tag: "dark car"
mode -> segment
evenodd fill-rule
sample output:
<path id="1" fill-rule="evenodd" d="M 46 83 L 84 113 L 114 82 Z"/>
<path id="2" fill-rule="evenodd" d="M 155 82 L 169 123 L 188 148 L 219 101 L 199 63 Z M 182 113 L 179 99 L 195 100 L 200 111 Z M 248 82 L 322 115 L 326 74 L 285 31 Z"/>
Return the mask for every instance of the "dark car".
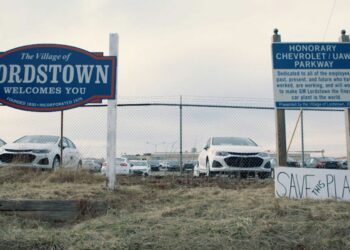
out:
<path id="1" fill-rule="evenodd" d="M 290 157 L 288 157 L 287 160 L 286 164 L 287 162 L 287 167 L 299 167 L 301 166 L 299 162 L 296 160 Z M 271 158 L 270 162 L 273 169 L 277 164 L 277 162 L 276 158 Z"/>
<path id="2" fill-rule="evenodd" d="M 287 160 L 287 166 L 290 167 L 300 167 L 300 163 L 296 160 L 290 157 L 288 157 Z"/>
<path id="3" fill-rule="evenodd" d="M 172 171 L 172 172 L 176 171 L 180 171 L 180 165 L 178 161 L 168 161 L 167 164 L 167 171 Z"/>
<path id="4" fill-rule="evenodd" d="M 342 169 L 342 168 L 341 164 L 334 158 L 332 157 L 313 157 L 309 159 L 308 159 L 306 163 L 306 166 L 310 168 L 316 168 L 333 169 Z"/>
<path id="5" fill-rule="evenodd" d="M 149 160 L 148 163 L 150 165 L 151 171 L 160 171 L 160 161 L 158 160 Z"/>
<path id="6" fill-rule="evenodd" d="M 186 172 L 192 172 L 194 169 L 194 167 L 196 163 L 194 162 L 185 162 L 183 165 L 183 171 Z"/>

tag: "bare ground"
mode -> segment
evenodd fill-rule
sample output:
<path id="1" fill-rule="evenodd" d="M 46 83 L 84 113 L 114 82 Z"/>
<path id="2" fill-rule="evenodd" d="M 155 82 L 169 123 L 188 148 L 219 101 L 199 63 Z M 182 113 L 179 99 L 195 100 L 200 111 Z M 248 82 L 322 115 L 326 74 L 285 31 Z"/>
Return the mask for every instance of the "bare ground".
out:
<path id="1" fill-rule="evenodd" d="M 194 179 L 188 176 L 183 177 L 169 176 L 160 178 L 118 177 L 118 189 L 114 192 L 106 191 L 105 186 L 106 180 L 102 176 L 85 172 L 60 171 L 54 172 L 2 168 L 0 172 L 0 199 L 90 199 L 107 201 L 109 208 L 106 215 L 95 218 L 88 218 L 70 223 L 57 225 L 48 222 L 25 219 L 19 217 L 0 215 L 0 249 L 350 249 L 350 202 L 275 199 L 273 181 L 252 179 L 244 180 L 221 178 L 205 179 L 207 178 Z"/>

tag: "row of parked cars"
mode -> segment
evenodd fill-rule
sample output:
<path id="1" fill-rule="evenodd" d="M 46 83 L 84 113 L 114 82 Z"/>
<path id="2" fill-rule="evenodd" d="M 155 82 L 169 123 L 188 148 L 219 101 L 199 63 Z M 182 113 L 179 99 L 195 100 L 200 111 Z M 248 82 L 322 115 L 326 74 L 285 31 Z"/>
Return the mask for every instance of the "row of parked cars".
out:
<path id="1" fill-rule="evenodd" d="M 188 161 L 183 163 L 183 170 L 193 172 L 194 176 L 199 176 L 203 175 L 210 176 L 221 174 L 233 175 L 238 173 L 243 174 L 253 173 L 262 178 L 270 177 L 276 164 L 276 160 L 249 138 L 237 137 L 213 137 L 208 140 L 206 145 L 200 153 L 197 161 Z M 64 167 L 77 168 L 84 168 L 105 174 L 109 171 L 107 162 L 91 158 L 83 159 L 75 144 L 69 138 L 63 137 L 62 142 L 60 136 L 44 135 L 28 135 L 20 138 L 12 143 L 7 144 L 0 138 L 0 166 L 18 166 L 39 168 L 46 169 L 55 169 L 62 163 Z M 178 161 L 159 161 L 153 160 L 149 161 L 141 160 L 129 161 L 125 158 L 116 158 L 116 174 L 136 174 L 149 175 L 151 171 L 180 171 L 180 165 Z M 342 169 L 347 169 L 347 161 L 340 161 L 331 157 L 314 157 L 306 160 L 304 166 L 311 168 Z M 292 167 L 300 167 L 301 163 L 289 157 L 287 161 L 287 166 Z M 61 160 L 61 150 L 63 157 Z"/>
<path id="2" fill-rule="evenodd" d="M 342 160 L 337 159 L 333 157 L 327 157 L 321 156 L 323 157 L 313 157 L 306 159 L 304 163 L 304 167 L 309 168 L 315 168 L 336 169 L 346 169 L 348 168 L 347 164 L 347 160 L 342 159 Z M 294 159 L 290 157 L 288 157 L 287 162 L 287 167 L 302 167 L 302 162 Z M 275 158 L 272 158 L 271 161 L 272 167 L 276 167 L 277 163 Z"/>
<path id="3" fill-rule="evenodd" d="M 148 160 L 150 161 L 144 160 L 128 160 L 127 158 L 119 157 L 115 159 L 115 174 L 122 174 L 126 175 L 131 174 L 135 174 L 147 176 L 152 172 L 167 171 L 180 171 L 180 166 L 178 161 L 170 161 Z M 183 163 L 183 171 L 192 171 L 195 165 L 195 161 L 192 161 Z M 101 173 L 105 175 L 108 173 L 108 162 L 103 162 L 101 169 Z"/>

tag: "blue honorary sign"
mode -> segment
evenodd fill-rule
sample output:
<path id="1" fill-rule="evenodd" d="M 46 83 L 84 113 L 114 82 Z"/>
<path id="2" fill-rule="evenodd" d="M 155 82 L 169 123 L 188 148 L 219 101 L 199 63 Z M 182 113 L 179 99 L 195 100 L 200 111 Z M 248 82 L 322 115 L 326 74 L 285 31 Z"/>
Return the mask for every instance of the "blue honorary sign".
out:
<path id="1" fill-rule="evenodd" d="M 101 55 L 101 53 L 92 53 L 72 46 L 52 44 L 37 44 L 16 48 L 0 54 L 0 103 L 19 109 L 33 111 L 59 111 L 81 106 L 87 103 L 105 99 L 115 99 L 116 57 L 110 56 L 106 57 Z"/>
<path id="2" fill-rule="evenodd" d="M 289 107 L 310 107 L 314 108 L 323 107 L 350 107 L 350 43 L 272 43 L 274 94 L 276 107 L 288 108 Z"/>

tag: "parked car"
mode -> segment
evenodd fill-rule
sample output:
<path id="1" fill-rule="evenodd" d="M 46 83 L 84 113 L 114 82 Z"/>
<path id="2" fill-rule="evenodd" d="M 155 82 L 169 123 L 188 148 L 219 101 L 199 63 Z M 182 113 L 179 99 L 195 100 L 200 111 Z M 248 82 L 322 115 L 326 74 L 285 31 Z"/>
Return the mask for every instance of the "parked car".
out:
<path id="1" fill-rule="evenodd" d="M 331 157 L 311 157 L 313 158 L 309 158 L 306 162 L 306 167 L 313 168 L 317 168 L 334 169 L 342 169 L 342 167 L 341 165 L 335 158 Z"/>
<path id="2" fill-rule="evenodd" d="M 340 161 L 341 167 L 341 169 L 343 169 L 347 170 L 348 169 L 348 165 L 347 160 L 342 160 Z"/>
<path id="3" fill-rule="evenodd" d="M 193 172 L 194 168 L 194 167 L 196 163 L 195 161 L 188 161 L 184 163 L 183 166 L 183 171 L 186 172 Z"/>
<path id="4" fill-rule="evenodd" d="M 159 160 L 149 160 L 148 163 L 150 165 L 151 171 L 160 171 L 160 164 Z"/>
<path id="5" fill-rule="evenodd" d="M 176 171 L 180 171 L 180 165 L 179 161 L 175 160 L 171 160 L 167 162 L 167 171 L 175 172 Z"/>
<path id="6" fill-rule="evenodd" d="M 6 143 L 6 142 L 1 139 L 0 140 L 0 147 L 4 146 Z"/>
<path id="7" fill-rule="evenodd" d="M 115 159 L 115 173 L 119 175 L 128 175 L 130 171 L 130 162 L 125 158 L 120 157 Z M 109 167 L 107 162 L 104 162 L 102 165 L 101 172 L 102 174 L 107 175 L 108 173 L 108 167 Z"/>
<path id="8" fill-rule="evenodd" d="M 27 167 L 47 169 L 55 169 L 59 167 L 61 160 L 61 141 L 59 136 L 45 135 L 28 135 L 19 139 L 0 148 L 0 166 L 12 166 Z M 81 168 L 82 164 L 81 155 L 72 141 L 65 137 L 63 137 L 62 146 L 63 144 L 63 166 L 70 168 Z"/>
<path id="9" fill-rule="evenodd" d="M 167 171 L 169 166 L 169 162 L 167 161 L 160 161 L 159 163 L 159 167 L 160 171 Z"/>
<path id="10" fill-rule="evenodd" d="M 147 176 L 149 175 L 151 171 L 151 167 L 150 166 L 146 160 L 134 160 L 130 161 L 130 174 L 141 175 Z"/>
<path id="11" fill-rule="evenodd" d="M 200 153 L 198 159 L 198 167 L 197 171 L 194 171 L 194 175 L 205 175 L 210 176 L 221 173 L 232 175 L 240 173 L 242 177 L 244 177 L 251 173 L 258 173 L 259 178 L 266 178 L 270 176 L 271 172 L 271 159 L 268 153 L 261 148 L 252 140 L 248 138 L 236 137 L 211 137 L 208 141 L 204 148 Z"/>
<path id="12" fill-rule="evenodd" d="M 85 159 L 83 159 L 82 163 L 83 169 L 85 169 L 95 172 L 100 172 L 101 170 L 102 164 L 100 160 L 87 158 Z"/>
<path id="13" fill-rule="evenodd" d="M 292 157 L 288 157 L 287 160 L 287 167 L 299 167 L 301 166 L 300 162 L 299 162 L 293 158 Z M 277 165 L 277 161 L 275 157 L 273 157 L 273 159 L 272 157 L 270 161 L 271 163 L 271 167 L 273 168 Z"/>

